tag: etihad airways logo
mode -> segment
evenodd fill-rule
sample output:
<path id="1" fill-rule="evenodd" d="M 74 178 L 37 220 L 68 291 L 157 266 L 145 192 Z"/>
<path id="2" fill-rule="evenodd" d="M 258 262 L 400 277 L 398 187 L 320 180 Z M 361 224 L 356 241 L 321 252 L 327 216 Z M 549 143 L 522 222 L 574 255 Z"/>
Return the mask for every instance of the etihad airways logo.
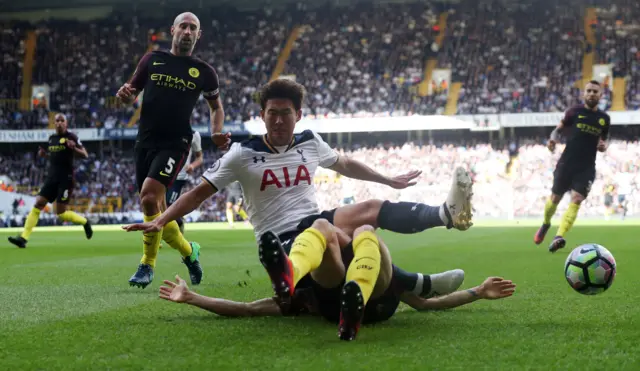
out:
<path id="1" fill-rule="evenodd" d="M 170 75 L 158 73 L 152 73 L 151 76 L 151 80 L 156 82 L 156 86 L 162 86 L 177 89 L 182 91 L 191 90 L 195 90 L 197 86 L 194 82 L 182 79 L 183 78 L 175 77 Z"/>

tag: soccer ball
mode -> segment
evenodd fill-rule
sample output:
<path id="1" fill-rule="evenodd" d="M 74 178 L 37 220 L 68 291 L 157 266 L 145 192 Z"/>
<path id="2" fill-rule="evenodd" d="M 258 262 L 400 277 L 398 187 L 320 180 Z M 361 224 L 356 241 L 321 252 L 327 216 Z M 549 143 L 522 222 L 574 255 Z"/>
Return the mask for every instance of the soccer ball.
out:
<path id="1" fill-rule="evenodd" d="M 603 246 L 596 244 L 585 244 L 575 248 L 569 255 L 566 260 L 564 270 L 567 281 L 571 287 L 581 294 L 589 295 L 593 295 L 601 293 L 608 289 L 612 284 L 616 274 L 616 263 L 612 254 Z"/>

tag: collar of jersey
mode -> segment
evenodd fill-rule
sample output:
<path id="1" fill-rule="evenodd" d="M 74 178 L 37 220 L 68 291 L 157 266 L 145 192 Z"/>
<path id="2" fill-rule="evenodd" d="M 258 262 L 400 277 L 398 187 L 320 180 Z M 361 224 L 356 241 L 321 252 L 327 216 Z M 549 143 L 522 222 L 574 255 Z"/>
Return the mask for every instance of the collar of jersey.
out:
<path id="1" fill-rule="evenodd" d="M 273 153 L 280 153 L 269 141 L 267 137 L 267 134 L 264 134 L 262 138 L 264 143 L 269 150 Z M 295 134 L 287 147 L 285 151 L 286 152 L 292 148 L 295 144 Z"/>

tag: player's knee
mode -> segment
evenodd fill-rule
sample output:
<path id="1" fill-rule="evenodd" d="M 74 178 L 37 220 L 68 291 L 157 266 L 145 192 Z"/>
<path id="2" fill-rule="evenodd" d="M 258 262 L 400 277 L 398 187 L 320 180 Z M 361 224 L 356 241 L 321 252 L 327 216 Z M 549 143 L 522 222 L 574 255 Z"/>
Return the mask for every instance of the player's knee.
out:
<path id="1" fill-rule="evenodd" d="M 561 195 L 553 194 L 552 193 L 551 198 L 552 203 L 557 204 L 559 204 L 562 198 L 562 196 Z"/>
<path id="2" fill-rule="evenodd" d="M 373 226 L 366 224 L 355 229 L 353 237 L 354 237 L 354 239 L 360 234 L 366 232 L 375 232 L 375 228 Z"/>
<path id="3" fill-rule="evenodd" d="M 328 220 L 324 219 L 318 219 L 313 222 L 312 227 L 320 232 L 324 236 L 328 243 L 333 240 L 337 239 L 334 229 L 334 227 Z"/>
<path id="4" fill-rule="evenodd" d="M 372 199 L 361 203 L 363 209 L 361 215 L 364 215 L 366 219 L 366 223 L 370 225 L 374 225 L 377 223 L 377 219 L 381 209 L 384 202 L 383 200 L 376 199 Z"/>
<path id="5" fill-rule="evenodd" d="M 159 208 L 159 204 L 158 195 L 153 192 L 144 192 L 140 195 L 141 203 L 144 212 L 148 214 L 149 212 L 153 213 L 157 212 Z"/>

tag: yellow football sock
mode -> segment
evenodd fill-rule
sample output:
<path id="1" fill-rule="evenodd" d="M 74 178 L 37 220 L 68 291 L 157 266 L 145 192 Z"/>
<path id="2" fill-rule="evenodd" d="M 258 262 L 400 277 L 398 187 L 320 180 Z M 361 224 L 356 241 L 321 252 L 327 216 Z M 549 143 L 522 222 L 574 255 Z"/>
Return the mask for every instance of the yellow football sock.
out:
<path id="1" fill-rule="evenodd" d="M 347 271 L 346 276 L 346 281 L 355 281 L 359 286 L 362 292 L 365 305 L 370 297 L 376 284 L 380 269 L 381 259 L 379 241 L 376 235 L 373 232 L 367 231 L 357 235 L 353 242 L 354 258 Z"/>
<path id="2" fill-rule="evenodd" d="M 191 245 L 184 237 L 180 231 L 179 227 L 176 221 L 172 221 L 165 225 L 163 229 L 162 239 L 173 248 L 179 251 L 183 257 L 189 257 L 192 253 L 192 249 Z"/>
<path id="3" fill-rule="evenodd" d="M 294 271 L 294 287 L 300 280 L 300 279 L 313 270 L 317 268 L 321 264 L 324 253 L 326 249 L 326 240 L 323 234 L 318 230 L 314 228 L 309 228 L 296 237 L 289 255 Z"/>
<path id="4" fill-rule="evenodd" d="M 580 206 L 580 204 L 570 203 L 562 218 L 561 222 L 558 229 L 557 236 L 564 237 L 564 234 L 570 230 L 576 219 Z"/>
<path id="5" fill-rule="evenodd" d="M 141 264 L 147 264 L 151 266 L 151 267 L 155 267 L 158 252 L 163 233 L 163 229 L 158 232 L 144 233 L 143 236 L 143 250 L 144 254 L 141 260 Z M 152 216 L 148 216 L 144 215 L 143 219 L 145 223 L 152 221 L 161 215 L 161 213 Z"/>
<path id="6" fill-rule="evenodd" d="M 226 215 L 228 223 L 232 226 L 233 226 L 234 222 L 234 214 L 233 210 L 229 208 L 230 209 L 226 209 Z"/>
<path id="7" fill-rule="evenodd" d="M 544 219 L 543 223 L 545 224 L 549 224 L 551 223 L 551 219 L 555 213 L 558 205 L 552 202 L 551 199 L 548 199 L 545 205 L 544 214 Z"/>
<path id="8" fill-rule="evenodd" d="M 20 236 L 26 240 L 28 240 L 31 234 L 33 229 L 37 224 L 41 210 L 35 207 L 33 207 L 30 212 L 25 222 L 24 229 L 24 230 Z"/>
<path id="9" fill-rule="evenodd" d="M 245 210 L 241 208 L 238 212 L 238 216 L 239 214 L 241 218 L 246 221 L 248 219 L 248 215 L 246 214 Z"/>
<path id="10" fill-rule="evenodd" d="M 75 224 L 81 225 L 85 225 L 87 223 L 87 219 L 84 217 L 78 214 L 73 211 L 68 210 L 64 212 L 57 215 L 63 221 L 71 222 Z"/>

